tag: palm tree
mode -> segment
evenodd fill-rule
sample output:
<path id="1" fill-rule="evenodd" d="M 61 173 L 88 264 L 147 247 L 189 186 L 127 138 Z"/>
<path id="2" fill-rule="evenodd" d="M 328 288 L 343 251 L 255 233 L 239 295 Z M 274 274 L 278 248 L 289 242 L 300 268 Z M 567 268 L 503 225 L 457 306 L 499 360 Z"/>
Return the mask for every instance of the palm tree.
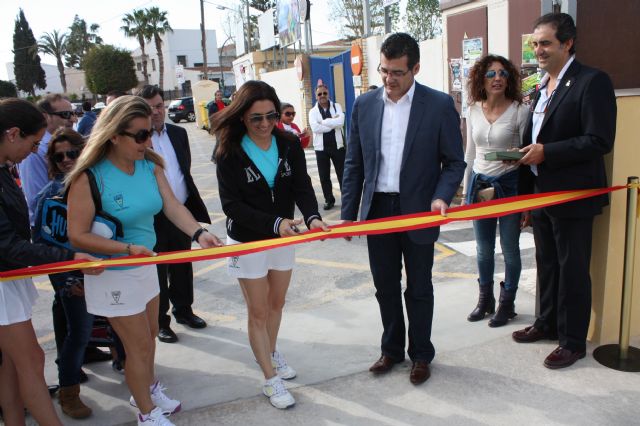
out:
<path id="1" fill-rule="evenodd" d="M 160 75 L 159 80 L 159 86 L 161 90 L 163 90 L 164 70 L 164 63 L 162 49 L 162 40 L 161 36 L 167 33 L 174 32 L 167 19 L 167 11 L 160 11 L 158 7 L 152 7 L 147 9 L 146 10 L 146 17 L 148 24 L 148 33 L 147 40 L 150 41 L 153 37 L 157 53 L 159 65 L 159 71 Z"/>
<path id="2" fill-rule="evenodd" d="M 57 66 L 63 90 L 66 94 L 67 88 L 66 78 L 64 70 L 63 58 L 66 53 L 67 35 L 66 33 L 59 33 L 57 29 L 50 33 L 45 33 L 40 39 L 38 46 L 38 48 L 42 53 L 50 55 L 56 58 Z"/>
<path id="3" fill-rule="evenodd" d="M 140 9 L 138 10 L 134 10 L 133 13 L 127 13 L 122 19 L 123 25 L 121 29 L 127 37 L 136 38 L 139 43 L 141 50 L 143 72 L 145 84 L 149 83 L 147 68 L 147 56 L 145 50 L 145 39 L 151 38 L 149 33 L 148 35 L 148 27 L 147 16 L 144 10 Z"/>

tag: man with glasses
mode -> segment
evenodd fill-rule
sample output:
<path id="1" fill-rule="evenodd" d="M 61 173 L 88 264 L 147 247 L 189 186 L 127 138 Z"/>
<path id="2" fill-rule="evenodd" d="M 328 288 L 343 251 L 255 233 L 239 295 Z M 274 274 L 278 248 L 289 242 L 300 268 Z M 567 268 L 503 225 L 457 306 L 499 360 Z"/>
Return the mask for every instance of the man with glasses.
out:
<path id="1" fill-rule="evenodd" d="M 148 103 L 152 110 L 152 138 L 153 150 L 165 159 L 165 175 L 175 196 L 192 214 L 197 221 L 203 223 L 211 223 L 208 211 L 191 176 L 191 154 L 187 132 L 181 127 L 171 124 L 165 123 L 165 110 L 163 92 L 156 86 L 146 85 L 137 94 Z M 186 263 L 157 265 L 160 289 L 159 324 L 158 340 L 167 343 L 174 343 L 178 341 L 178 336 L 170 327 L 171 318 L 168 314 L 170 301 L 173 306 L 172 312 L 178 323 L 194 328 L 203 328 L 207 325 L 205 321 L 193 313 L 193 272 L 192 263 Z M 158 252 L 185 250 L 191 249 L 192 237 L 181 232 L 161 211 L 155 218 L 154 224 L 157 241 L 154 250 Z"/>
<path id="2" fill-rule="evenodd" d="M 330 101 L 328 88 L 320 81 L 316 89 L 317 104 L 309 111 L 309 124 L 313 133 L 313 142 L 323 194 L 325 201 L 323 208 L 328 210 L 334 207 L 335 203 L 332 186 L 330 166 L 332 161 L 341 191 L 345 156 L 343 127 L 344 123 L 344 114 L 339 103 Z"/>
<path id="3" fill-rule="evenodd" d="M 344 175 L 341 218 L 346 222 L 355 221 L 360 211 L 360 219 L 375 219 L 431 211 L 444 215 L 461 182 L 465 168 L 459 117 L 450 96 L 417 83 L 414 78 L 420 69 L 418 43 L 408 34 L 396 33 L 390 35 L 381 46 L 379 71 L 385 88 L 364 93 L 356 99 L 353 109 Z M 375 374 L 383 374 L 405 359 L 405 345 L 406 335 L 402 299 L 402 265 L 404 261 L 407 280 L 404 294 L 408 320 L 408 354 L 412 362 L 409 379 L 412 384 L 421 384 L 430 377 L 430 364 L 435 354 L 431 334 L 434 300 L 432 280 L 434 245 L 439 233 L 438 227 L 426 229 L 380 235 L 371 235 L 367 237 L 370 264 L 383 326 L 380 358 L 368 369 Z"/>
<path id="4" fill-rule="evenodd" d="M 570 15 L 558 13 L 541 16 L 535 23 L 532 44 L 540 66 L 546 73 L 535 96 L 529 120 L 525 131 L 522 151 L 527 153 L 520 161 L 520 194 L 607 187 L 607 180 L 603 156 L 612 150 L 616 126 L 616 101 L 611 80 L 604 72 L 583 65 L 575 59 L 576 26 Z M 591 281 L 589 276 L 593 220 L 608 203 L 608 195 L 602 195 L 555 206 L 534 210 L 532 216 L 535 243 L 540 309 L 535 324 L 513 333 L 513 339 L 522 344 L 546 339 L 559 341 L 559 345 L 543 362 L 550 369 L 568 367 L 586 355 L 586 340 L 591 314 Z"/>
<path id="5" fill-rule="evenodd" d="M 60 94 L 49 94 L 37 104 L 45 113 L 47 124 L 47 128 L 43 137 L 37 150 L 32 153 L 23 161 L 18 166 L 23 191 L 28 204 L 30 224 L 34 226 L 37 196 L 40 191 L 49 181 L 46 155 L 48 148 L 48 142 L 55 131 L 59 128 L 63 127 L 71 129 L 77 121 L 76 115 L 70 102 Z"/>

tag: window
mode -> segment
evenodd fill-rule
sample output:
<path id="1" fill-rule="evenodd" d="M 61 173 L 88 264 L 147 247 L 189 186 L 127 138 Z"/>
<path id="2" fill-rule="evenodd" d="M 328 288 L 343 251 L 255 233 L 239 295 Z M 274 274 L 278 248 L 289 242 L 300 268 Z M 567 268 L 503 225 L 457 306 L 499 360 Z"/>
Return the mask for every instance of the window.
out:
<path id="1" fill-rule="evenodd" d="M 155 59 L 151 59 L 152 69 L 152 71 L 156 71 L 156 64 Z"/>
<path id="2" fill-rule="evenodd" d="M 187 65 L 186 55 L 178 55 L 177 58 L 177 64 L 182 65 L 186 67 Z"/>
<path id="3" fill-rule="evenodd" d="M 142 65 L 139 61 L 137 64 L 136 62 L 137 69 L 138 71 L 142 71 Z"/>

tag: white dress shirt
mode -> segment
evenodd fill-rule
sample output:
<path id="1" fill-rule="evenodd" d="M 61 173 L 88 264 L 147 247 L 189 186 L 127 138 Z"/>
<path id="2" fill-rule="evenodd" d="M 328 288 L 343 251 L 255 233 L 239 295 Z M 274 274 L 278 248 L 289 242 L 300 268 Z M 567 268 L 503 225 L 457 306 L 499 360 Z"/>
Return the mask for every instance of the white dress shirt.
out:
<path id="1" fill-rule="evenodd" d="M 383 113 L 381 135 L 381 159 L 377 178 L 375 192 L 400 192 L 400 172 L 410 112 L 415 89 L 415 80 L 410 89 L 396 103 L 389 98 L 383 89 L 384 112 Z"/>
<path id="2" fill-rule="evenodd" d="M 551 101 L 555 92 L 558 88 L 558 85 L 551 93 L 547 93 L 546 87 L 550 78 L 549 74 L 545 74 L 540 83 L 540 96 L 536 105 L 532 119 L 532 144 L 536 144 L 537 140 L 545 115 L 548 105 Z M 560 72 L 557 78 L 557 84 L 560 84 L 564 75 L 576 56 L 572 55 L 569 59 Z M 537 165 L 530 165 L 532 172 L 537 176 L 538 174 Z"/>
<path id="3" fill-rule="evenodd" d="M 181 204 L 185 203 L 188 197 L 188 192 L 184 177 L 179 165 L 175 151 L 167 133 L 165 125 L 160 132 L 154 130 L 152 136 L 152 143 L 154 151 L 163 157 L 165 164 L 164 172 L 170 186 L 175 196 Z"/>

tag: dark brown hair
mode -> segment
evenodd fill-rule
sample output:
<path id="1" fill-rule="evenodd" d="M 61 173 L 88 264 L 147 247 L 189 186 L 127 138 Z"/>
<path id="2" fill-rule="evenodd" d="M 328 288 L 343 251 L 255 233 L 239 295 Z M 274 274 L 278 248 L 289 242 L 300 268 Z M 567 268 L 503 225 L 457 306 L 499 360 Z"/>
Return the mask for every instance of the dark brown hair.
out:
<path id="1" fill-rule="evenodd" d="M 5 131 L 15 127 L 19 128 L 23 135 L 34 135 L 47 126 L 46 118 L 42 109 L 28 101 L 16 98 L 5 98 L 0 100 L 0 141 L 4 136 Z"/>
<path id="2" fill-rule="evenodd" d="M 482 101 L 487 99 L 487 95 L 484 88 L 485 78 L 485 74 L 490 66 L 495 62 L 499 62 L 509 74 L 505 91 L 505 98 L 522 103 L 521 82 L 517 68 L 507 59 L 498 55 L 486 55 L 480 59 L 475 63 L 470 71 L 468 83 L 468 103 L 471 104 Z"/>
<path id="3" fill-rule="evenodd" d="M 556 33 L 555 35 L 559 42 L 563 44 L 572 38 L 573 44 L 569 51 L 571 55 L 575 54 L 575 47 L 577 36 L 577 30 L 573 19 L 569 14 L 563 13 L 548 13 L 538 18 L 534 24 L 534 29 L 535 29 L 542 25 L 549 25 L 555 29 Z"/>
<path id="4" fill-rule="evenodd" d="M 57 143 L 68 142 L 80 152 L 84 148 L 86 141 L 82 135 L 74 130 L 62 127 L 54 132 L 49 141 L 46 156 L 48 164 L 48 174 L 50 179 L 54 179 L 55 176 L 62 173 L 57 164 L 53 159 L 55 152 L 55 147 Z"/>
<path id="5" fill-rule="evenodd" d="M 246 111 L 250 109 L 255 102 L 265 100 L 271 101 L 274 105 L 276 111 L 279 115 L 281 111 L 280 101 L 273 87 L 262 81 L 251 80 L 243 84 L 237 92 L 232 103 L 227 107 L 212 115 L 214 121 L 211 126 L 211 133 L 215 135 L 218 141 L 218 147 L 215 154 L 217 159 L 233 154 L 239 154 L 241 151 L 241 142 L 243 137 L 247 132 L 247 128 L 243 120 L 243 116 Z M 293 141 L 295 136 L 274 126 L 272 133 L 277 137 Z"/>

